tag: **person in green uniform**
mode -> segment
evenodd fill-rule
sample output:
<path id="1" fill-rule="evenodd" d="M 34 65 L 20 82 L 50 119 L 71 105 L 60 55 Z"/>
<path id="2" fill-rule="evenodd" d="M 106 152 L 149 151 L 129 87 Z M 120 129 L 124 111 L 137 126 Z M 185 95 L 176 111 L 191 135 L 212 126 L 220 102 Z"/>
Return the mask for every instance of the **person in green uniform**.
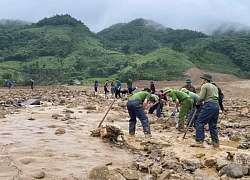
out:
<path id="1" fill-rule="evenodd" d="M 203 147 L 203 143 L 205 138 L 204 127 L 207 123 L 209 125 L 209 129 L 212 141 L 212 145 L 215 147 L 219 147 L 219 140 L 218 135 L 217 124 L 219 113 L 219 106 L 218 99 L 219 101 L 218 88 L 210 82 L 212 82 L 212 76 L 208 74 L 205 74 L 199 78 L 203 79 L 202 80 L 202 84 L 200 93 L 200 97 L 198 100 L 197 105 L 198 105 L 203 101 L 205 102 L 204 103 L 200 113 L 196 122 L 196 130 L 195 143 L 190 145 L 193 147 Z"/>
<path id="2" fill-rule="evenodd" d="M 188 94 L 191 98 L 192 102 L 192 108 L 189 114 L 188 115 L 187 125 L 189 125 L 189 127 L 195 127 L 196 123 L 196 121 L 200 112 L 202 108 L 202 104 L 198 105 L 197 104 L 198 99 L 200 98 L 199 95 L 196 94 L 192 92 L 187 90 L 186 88 L 182 88 L 181 91 Z M 195 117 L 194 118 L 192 122 L 191 121 L 192 118 L 195 112 L 196 111 Z"/>
<path id="3" fill-rule="evenodd" d="M 181 91 L 177 90 L 173 90 L 169 88 L 165 88 L 163 93 L 172 98 L 172 99 L 175 103 L 175 107 L 173 113 L 172 112 L 171 116 L 175 116 L 175 112 L 176 112 L 180 104 L 179 118 L 178 123 L 178 129 L 179 131 L 183 131 L 184 129 L 184 119 L 186 115 L 189 111 L 192 105 L 192 101 L 190 96 L 187 94 Z"/>
<path id="4" fill-rule="evenodd" d="M 133 90 L 132 92 L 132 86 L 133 82 L 131 78 L 130 77 L 127 81 L 127 86 L 129 94 L 132 94 Z"/>
<path id="5" fill-rule="evenodd" d="M 129 134 L 131 135 L 135 135 L 136 125 L 136 117 L 140 120 L 143 128 L 143 131 L 145 135 L 145 137 L 150 137 L 151 135 L 151 134 L 148 117 L 146 115 L 144 111 L 144 110 L 147 106 L 151 96 L 150 93 L 150 89 L 148 88 L 143 89 L 145 90 L 136 93 L 132 95 L 129 99 L 127 103 L 127 107 L 130 118 L 129 123 Z"/>
<path id="6" fill-rule="evenodd" d="M 186 85 L 181 88 L 186 88 L 187 90 L 192 92 L 195 93 L 196 93 L 196 89 L 193 85 L 192 87 L 192 83 L 191 85 L 192 81 L 190 78 L 188 78 L 185 80 L 186 84 Z"/>

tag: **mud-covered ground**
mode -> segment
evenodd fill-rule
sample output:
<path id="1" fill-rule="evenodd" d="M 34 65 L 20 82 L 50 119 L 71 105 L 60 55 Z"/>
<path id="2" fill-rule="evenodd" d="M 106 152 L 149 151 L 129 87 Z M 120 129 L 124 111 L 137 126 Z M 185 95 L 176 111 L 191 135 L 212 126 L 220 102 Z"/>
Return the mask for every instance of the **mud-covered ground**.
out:
<path id="1" fill-rule="evenodd" d="M 65 180 L 82 179 L 90 179 L 89 175 L 92 169 L 92 176 L 96 166 L 99 174 L 103 173 L 102 178 L 96 176 L 96 179 L 137 179 L 215 179 L 223 178 L 227 179 L 224 167 L 233 166 L 230 170 L 239 168 L 238 174 L 242 171 L 244 175 L 243 179 L 249 179 L 248 172 L 250 157 L 249 145 L 250 131 L 249 109 L 250 81 L 241 81 L 233 79 L 237 81 L 218 82 L 222 89 L 226 98 L 225 102 L 226 114 L 220 114 L 219 132 L 220 136 L 220 148 L 211 148 L 208 130 L 206 136 L 205 148 L 194 148 L 189 146 L 194 140 L 194 131 L 188 133 L 186 139 L 182 140 L 183 134 L 178 134 L 175 128 L 175 119 L 165 122 L 172 109 L 172 104 L 168 103 L 164 109 L 163 118 L 157 119 L 154 114 L 149 116 L 153 138 L 145 139 L 142 133 L 142 127 L 138 121 L 135 139 L 128 137 L 128 116 L 126 108 L 126 100 L 116 100 L 103 125 L 108 124 L 118 126 L 123 132 L 126 146 L 113 144 L 97 137 L 90 137 L 90 131 L 96 129 L 113 99 L 104 99 L 102 93 L 102 87 L 100 87 L 98 96 L 92 95 L 93 85 L 77 86 L 62 86 L 38 87 L 32 92 L 26 88 L 14 88 L 10 92 L 6 89 L 1 89 L 1 117 L 0 122 L 1 126 L 0 157 L 0 180 L 11 179 L 61 179 Z M 180 88 L 183 82 L 155 82 L 156 88 L 160 89 L 164 87 Z M 15 106 L 17 102 L 33 98 L 41 100 L 41 105 L 31 105 Z M 141 89 L 148 85 L 148 80 L 133 83 Z M 102 170 L 107 167 L 109 171 L 105 174 Z M 200 81 L 194 83 L 197 87 Z"/>

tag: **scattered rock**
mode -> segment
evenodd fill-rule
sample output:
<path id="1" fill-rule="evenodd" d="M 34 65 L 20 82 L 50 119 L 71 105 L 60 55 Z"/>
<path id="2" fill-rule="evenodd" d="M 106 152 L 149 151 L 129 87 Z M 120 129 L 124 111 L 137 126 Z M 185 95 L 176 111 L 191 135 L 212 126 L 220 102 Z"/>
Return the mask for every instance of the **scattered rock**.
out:
<path id="1" fill-rule="evenodd" d="M 56 113 L 54 113 L 53 115 L 52 113 L 52 118 L 57 119 L 58 119 L 58 118 L 60 115 Z"/>
<path id="2" fill-rule="evenodd" d="M 214 158 L 210 158 L 212 159 L 206 159 L 204 163 L 205 166 L 210 167 L 214 166 L 216 164 L 217 160 Z"/>
<path id="3" fill-rule="evenodd" d="M 57 135 L 65 134 L 66 132 L 66 130 L 62 128 L 58 128 L 55 132 L 56 136 Z"/>
<path id="4" fill-rule="evenodd" d="M 244 176 L 246 174 L 248 174 L 248 169 L 247 167 L 243 167 L 242 165 L 234 163 L 231 163 L 222 168 L 219 172 L 219 176 L 223 176 L 225 173 L 228 177 L 235 178 L 240 178 Z"/>
<path id="5" fill-rule="evenodd" d="M 36 179 L 41 179 L 45 177 L 45 173 L 42 171 L 40 172 L 39 172 L 32 174 L 32 177 Z"/>
<path id="6" fill-rule="evenodd" d="M 120 173 L 119 171 L 120 171 L 119 169 L 118 173 L 117 170 L 110 170 L 108 175 L 107 175 L 106 179 L 111 180 L 126 180 Z"/>
<path id="7" fill-rule="evenodd" d="M 123 177 L 127 180 L 138 180 L 139 179 L 138 174 L 136 171 L 130 170 L 124 170 L 126 171 L 122 171 L 122 173 Z"/>
<path id="8" fill-rule="evenodd" d="M 157 180 L 166 180 L 170 179 L 171 176 L 171 172 L 169 170 L 165 170 L 159 177 Z"/>
<path id="9" fill-rule="evenodd" d="M 68 113 L 74 113 L 74 111 L 69 109 L 66 109 L 65 112 Z"/>
<path id="10" fill-rule="evenodd" d="M 151 171 L 151 174 L 161 174 L 162 172 L 162 168 L 160 166 L 154 165 L 151 167 L 150 173 Z"/>
<path id="11" fill-rule="evenodd" d="M 87 110 L 97 110 L 97 107 L 95 106 L 87 105 L 89 106 L 85 106 L 84 109 Z"/>
<path id="12" fill-rule="evenodd" d="M 90 171 L 89 176 L 89 178 L 92 180 L 107 180 L 107 177 L 109 173 L 109 171 L 107 167 L 108 166 L 99 166 L 94 168 Z"/>
<path id="13" fill-rule="evenodd" d="M 224 167 L 227 165 L 228 165 L 229 162 L 225 160 L 222 160 L 218 159 L 216 165 L 216 170 L 219 171 Z"/>
<path id="14" fill-rule="evenodd" d="M 238 164 L 240 164 L 244 166 L 249 166 L 250 164 L 250 152 L 236 152 L 234 156 L 234 162 Z"/>
<path id="15" fill-rule="evenodd" d="M 29 117 L 28 120 L 35 120 L 35 118 L 33 117 Z"/>
<path id="16" fill-rule="evenodd" d="M 36 161 L 34 160 L 36 159 L 28 158 L 24 158 L 19 160 L 22 164 L 29 164 Z"/>
<path id="17" fill-rule="evenodd" d="M 239 132 L 235 132 L 232 136 L 231 135 L 229 139 L 232 141 L 237 141 L 241 140 L 241 134 Z"/>
<path id="18" fill-rule="evenodd" d="M 65 115 L 65 119 L 67 119 L 67 120 L 71 118 L 71 117 L 70 113 L 66 113 Z"/>

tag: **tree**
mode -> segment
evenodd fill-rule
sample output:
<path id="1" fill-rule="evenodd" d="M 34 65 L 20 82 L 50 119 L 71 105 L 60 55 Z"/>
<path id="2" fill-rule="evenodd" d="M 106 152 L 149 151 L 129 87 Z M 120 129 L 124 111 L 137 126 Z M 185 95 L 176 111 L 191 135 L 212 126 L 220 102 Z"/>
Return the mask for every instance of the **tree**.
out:
<path id="1" fill-rule="evenodd" d="M 121 49 L 123 53 L 128 54 L 132 53 L 131 52 L 130 47 L 129 45 L 124 45 Z"/>
<path id="2" fill-rule="evenodd" d="M 179 40 L 175 40 L 172 46 L 172 49 L 175 51 L 179 52 L 183 52 L 185 50 L 182 44 Z"/>

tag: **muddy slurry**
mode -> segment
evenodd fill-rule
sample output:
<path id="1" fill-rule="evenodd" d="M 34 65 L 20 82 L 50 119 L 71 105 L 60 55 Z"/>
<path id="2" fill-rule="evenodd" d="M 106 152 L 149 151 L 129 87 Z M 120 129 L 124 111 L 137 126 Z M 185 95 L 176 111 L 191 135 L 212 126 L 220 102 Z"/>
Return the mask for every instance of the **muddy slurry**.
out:
<path id="1" fill-rule="evenodd" d="M 32 92 L 27 89 L 14 89 L 10 92 L 4 89 L 1 90 L 0 123 L 1 127 L 0 156 L 1 161 L 0 168 L 0 179 L 6 180 L 11 179 L 56 179 L 69 180 L 73 179 L 86 180 L 91 179 L 102 180 L 123 180 L 132 179 L 136 180 L 193 179 L 225 179 L 234 178 L 249 179 L 250 151 L 250 114 L 249 110 L 250 102 L 247 98 L 238 97 L 239 92 L 245 91 L 248 87 L 241 87 L 236 84 L 242 84 L 241 80 L 231 85 L 222 84 L 225 91 L 226 98 L 224 103 L 227 111 L 224 115 L 221 112 L 218 125 L 220 141 L 220 148 L 212 148 L 209 131 L 206 130 L 205 148 L 194 148 L 189 145 L 194 142 L 195 131 L 191 130 L 183 141 L 183 134 L 179 134 L 175 129 L 176 119 L 169 117 L 172 107 L 171 101 L 165 105 L 162 118 L 157 119 L 155 114 L 149 116 L 153 138 L 144 138 L 141 125 L 138 120 L 135 137 L 128 137 L 128 115 L 126 107 L 126 97 L 115 102 L 102 125 L 102 133 L 107 134 L 104 127 L 116 126 L 123 134 L 111 141 L 102 134 L 102 137 L 91 137 L 91 131 L 96 129 L 113 100 L 104 98 L 101 91 L 98 95 L 92 94 L 92 87 L 88 86 L 68 87 L 64 86 L 42 87 Z M 21 103 L 31 99 L 39 99 L 40 104 L 30 105 Z M 170 83 L 162 86 L 174 85 Z M 140 82 L 136 83 L 140 88 Z"/>

